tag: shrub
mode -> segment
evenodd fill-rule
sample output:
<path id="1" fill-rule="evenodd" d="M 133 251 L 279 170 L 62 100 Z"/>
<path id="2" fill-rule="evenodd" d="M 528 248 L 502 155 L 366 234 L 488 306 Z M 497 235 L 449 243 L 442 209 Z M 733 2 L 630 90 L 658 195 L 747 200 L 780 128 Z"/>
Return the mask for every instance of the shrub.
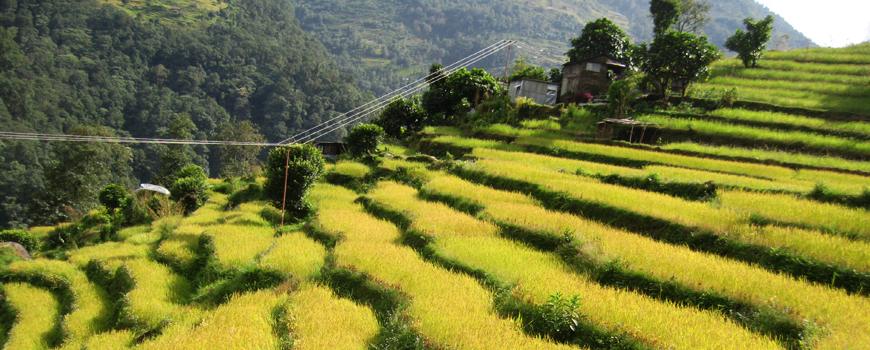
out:
<path id="1" fill-rule="evenodd" d="M 593 99 L 593 95 L 588 92 L 577 92 L 573 97 L 571 102 L 578 103 L 588 103 L 592 101 Z"/>
<path id="2" fill-rule="evenodd" d="M 607 95 L 609 101 L 609 107 L 614 118 L 623 118 L 627 113 L 630 105 L 633 103 L 638 94 L 631 92 L 635 85 L 633 81 L 626 79 L 613 82 L 610 86 Z"/>
<path id="3" fill-rule="evenodd" d="M 272 205 L 280 209 L 284 201 L 285 179 L 286 173 L 286 210 L 290 212 L 293 217 L 301 218 L 307 216 L 310 211 L 310 204 L 306 202 L 305 198 L 309 190 L 324 172 L 324 161 L 319 150 L 310 144 L 296 144 L 275 148 L 270 152 L 265 169 L 266 180 L 264 184 L 265 197 L 269 199 Z"/>
<path id="4" fill-rule="evenodd" d="M 180 202 L 183 208 L 185 214 L 193 212 L 205 203 L 209 197 L 206 193 L 208 188 L 206 182 L 196 177 L 179 177 L 171 189 L 171 199 Z"/>
<path id="5" fill-rule="evenodd" d="M 193 178 L 199 181 L 203 181 L 207 180 L 207 176 L 203 168 L 197 165 L 192 164 L 185 167 L 176 173 L 176 179 L 187 178 Z"/>
<path id="6" fill-rule="evenodd" d="M 109 184 L 104 189 L 99 192 L 99 201 L 107 208 L 110 215 L 113 215 L 116 209 L 120 208 L 128 201 L 129 193 L 125 187 L 114 184 Z"/>
<path id="7" fill-rule="evenodd" d="M 0 241 L 7 242 L 14 242 L 19 244 L 25 248 L 28 252 L 32 252 L 38 249 L 39 243 L 38 239 L 29 232 L 25 230 L 15 229 L 13 230 L 8 230 L 0 231 Z"/>
<path id="8" fill-rule="evenodd" d="M 355 157 L 361 157 L 372 154 L 377 151 L 377 147 L 383 140 L 385 133 L 383 128 L 377 125 L 371 124 L 361 124 L 352 128 L 349 134 L 345 138 L 347 142 L 350 153 Z"/>

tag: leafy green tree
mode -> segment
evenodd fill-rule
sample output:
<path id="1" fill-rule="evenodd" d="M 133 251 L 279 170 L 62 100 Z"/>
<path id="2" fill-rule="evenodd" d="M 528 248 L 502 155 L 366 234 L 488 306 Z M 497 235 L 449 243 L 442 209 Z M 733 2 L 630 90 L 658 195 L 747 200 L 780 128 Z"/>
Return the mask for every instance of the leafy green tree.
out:
<path id="1" fill-rule="evenodd" d="M 502 92 L 501 88 L 495 79 L 488 73 L 482 69 L 474 69 L 470 71 L 462 68 L 429 86 L 430 90 L 423 94 L 421 104 L 427 115 L 427 125 L 450 125 L 460 123 L 476 102 L 482 101 L 488 96 L 493 96 Z M 437 72 L 435 74 L 443 75 L 443 73 Z"/>
<path id="2" fill-rule="evenodd" d="M 680 4 L 680 0 L 650 0 L 650 16 L 652 17 L 654 26 L 654 36 L 658 36 L 663 35 L 677 22 L 681 15 Z"/>
<path id="3" fill-rule="evenodd" d="M 114 184 L 109 184 L 99 192 L 99 200 L 101 204 L 107 208 L 110 216 L 114 215 L 115 210 L 122 207 L 130 194 L 125 187 Z"/>
<path id="4" fill-rule="evenodd" d="M 585 25 L 580 36 L 571 40 L 572 48 L 565 54 L 569 57 L 569 61 L 578 61 L 592 56 L 605 55 L 622 62 L 628 62 L 630 58 L 631 48 L 630 41 L 624 32 L 615 24 L 606 18 L 600 18 L 594 21 L 589 22 Z"/>
<path id="5" fill-rule="evenodd" d="M 757 67 L 758 61 L 763 58 L 763 52 L 766 48 L 766 44 L 770 39 L 774 18 L 769 14 L 765 19 L 756 22 L 753 18 L 746 18 L 743 22 L 746 27 L 746 31 L 738 29 L 725 43 L 725 47 L 730 50 L 737 52 L 743 63 L 746 68 Z"/>
<path id="6" fill-rule="evenodd" d="M 672 82 L 677 81 L 681 82 L 681 94 L 685 96 L 686 87 L 700 75 L 708 70 L 711 63 L 720 58 L 721 54 L 715 46 L 708 43 L 705 36 L 696 36 L 692 34 L 673 31 L 668 31 L 667 33 L 656 38 L 650 46 L 645 55 L 641 69 L 651 77 L 658 80 L 660 84 L 659 93 L 664 97 Z"/>
<path id="7" fill-rule="evenodd" d="M 625 117 L 631 104 L 637 97 L 637 93 L 632 91 L 636 85 L 632 79 L 622 79 L 612 83 L 609 88 L 607 93 L 607 97 L 609 101 L 609 107 L 613 116 L 611 117 L 620 119 Z"/>
<path id="8" fill-rule="evenodd" d="M 711 8 L 707 0 L 700 1 L 698 0 L 681 0 L 680 5 L 680 15 L 676 21 L 672 26 L 672 29 L 676 31 L 698 35 L 702 35 L 702 30 L 707 26 L 710 21 L 708 14 Z"/>
<path id="9" fill-rule="evenodd" d="M 188 165 L 175 174 L 176 179 L 170 190 L 170 199 L 180 202 L 185 214 L 189 214 L 199 208 L 207 201 L 209 197 L 207 193 L 208 186 L 206 181 L 207 177 L 202 167 L 195 165 Z"/>
<path id="10" fill-rule="evenodd" d="M 160 172 L 158 175 L 158 182 L 166 187 L 171 187 L 175 182 L 177 173 L 184 167 L 190 164 L 194 156 L 191 146 L 183 144 L 171 144 L 161 158 L 160 165 Z M 171 123 L 168 131 L 163 134 L 164 138 L 170 139 L 189 140 L 193 138 L 197 128 L 188 114 L 184 113 L 178 115 Z"/>
<path id="11" fill-rule="evenodd" d="M 84 213 L 96 207 L 98 192 L 108 183 L 130 184 L 130 164 L 132 156 L 129 148 L 121 144 L 101 142 L 59 142 L 53 145 L 54 158 L 45 173 L 47 185 L 44 191 L 40 193 L 29 209 L 35 223 L 39 224 L 52 225 L 69 219 L 69 210 Z M 78 126 L 69 130 L 68 134 L 72 135 L 112 137 L 117 135 L 110 128 L 102 126 Z"/>
<path id="12" fill-rule="evenodd" d="M 249 176 L 259 170 L 259 162 L 257 158 L 262 149 L 262 146 L 221 145 L 219 153 L 221 158 L 220 176 L 225 177 L 242 177 Z M 226 141 L 249 142 L 266 142 L 265 137 L 259 133 L 259 128 L 254 124 L 249 121 L 237 121 L 233 120 L 220 127 L 215 139 Z"/>
<path id="13" fill-rule="evenodd" d="M 266 178 L 264 185 L 264 193 L 273 206 L 280 209 L 284 200 L 285 182 L 286 180 L 286 210 L 292 217 L 303 218 L 310 213 L 311 206 L 305 199 L 310 189 L 324 172 L 324 161 L 320 151 L 315 147 L 309 144 L 295 144 L 275 148 L 269 154 L 264 171 Z"/>
<path id="14" fill-rule="evenodd" d="M 516 60 L 514 64 L 510 69 L 510 75 L 508 78 L 508 82 L 519 80 L 524 78 L 544 81 L 548 80 L 547 74 L 543 68 L 529 64 L 523 56 L 520 59 Z"/>
<path id="15" fill-rule="evenodd" d="M 376 152 L 377 148 L 382 141 L 385 134 L 384 129 L 377 125 L 373 124 L 360 124 L 353 127 L 350 132 L 345 138 L 350 152 L 355 157 L 362 157 Z"/>
<path id="16" fill-rule="evenodd" d="M 563 74 L 559 68 L 551 68 L 549 72 L 549 77 L 548 81 L 554 83 L 561 83 L 563 78 Z"/>
<path id="17" fill-rule="evenodd" d="M 416 129 L 423 126 L 426 115 L 420 103 L 420 97 L 419 95 L 406 99 L 399 97 L 390 102 L 380 113 L 378 117 L 373 122 L 373 124 L 380 126 L 388 136 L 395 138 L 400 139 L 404 136 L 405 128 Z"/>

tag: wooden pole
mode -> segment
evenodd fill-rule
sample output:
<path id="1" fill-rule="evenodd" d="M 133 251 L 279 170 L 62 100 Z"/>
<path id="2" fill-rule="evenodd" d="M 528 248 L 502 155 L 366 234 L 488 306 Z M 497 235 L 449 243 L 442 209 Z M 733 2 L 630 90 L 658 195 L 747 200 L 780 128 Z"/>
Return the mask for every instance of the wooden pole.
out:
<path id="1" fill-rule="evenodd" d="M 504 77 L 503 79 L 505 83 L 506 89 L 507 91 L 509 88 L 507 78 L 508 69 L 509 65 L 510 58 L 510 54 L 513 42 L 512 41 L 508 48 L 506 64 L 505 68 Z"/>
<path id="2" fill-rule="evenodd" d="M 288 147 L 286 155 L 285 168 L 285 176 L 284 187 L 282 203 L 281 224 L 282 227 L 284 223 L 285 206 L 286 202 L 286 197 L 287 181 L 289 169 L 289 154 L 290 150 Z"/>

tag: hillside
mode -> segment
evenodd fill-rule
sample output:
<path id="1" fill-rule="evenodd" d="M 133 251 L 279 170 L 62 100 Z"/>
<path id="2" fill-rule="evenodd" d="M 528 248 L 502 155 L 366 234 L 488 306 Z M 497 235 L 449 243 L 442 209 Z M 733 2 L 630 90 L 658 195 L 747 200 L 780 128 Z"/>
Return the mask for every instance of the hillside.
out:
<path id="1" fill-rule="evenodd" d="M 310 218 L 281 227 L 281 213 L 262 198 L 263 179 L 211 180 L 211 200 L 187 217 L 169 212 L 149 224 L 129 227 L 101 238 L 103 208 L 75 225 L 36 228 L 14 235 L 38 258 L 27 262 L 4 250 L 1 273 L 3 301 L 0 313 L 1 340 L 6 348 L 82 348 L 94 349 L 255 348 L 284 349 L 673 349 L 870 349 L 870 289 L 870 113 L 851 106 L 849 97 L 821 83 L 814 91 L 830 104 L 807 106 L 778 96 L 785 92 L 749 93 L 726 109 L 714 94 L 668 109 L 636 111 L 634 118 L 659 122 L 656 130 L 644 130 L 653 144 L 597 139 L 591 123 L 604 117 L 600 108 L 568 106 L 555 117 L 529 118 L 536 105 L 509 111 L 527 117 L 515 126 L 427 127 L 406 145 L 384 144 L 382 158 L 332 160 L 308 197 L 317 212 Z M 866 101 L 870 94 L 860 91 L 870 73 L 861 71 L 869 44 L 842 49 L 814 49 L 769 55 L 760 69 L 747 70 L 723 62 L 703 88 L 725 86 L 743 91 L 754 83 L 791 79 L 796 85 L 831 77 Z M 631 137 L 641 130 L 622 129 L 613 135 Z M 737 79 L 732 86 L 715 79 Z"/>
<path id="2" fill-rule="evenodd" d="M 269 141 L 277 142 L 358 105 L 369 98 L 357 86 L 352 75 L 340 73 L 331 56 L 316 39 L 299 29 L 290 4 L 256 0 L 199 3 L 196 9 L 180 2 L 111 2 L 112 7 L 94 0 L 21 0 L 0 4 L 0 100 L 0 121 L 3 131 L 65 134 L 76 126 L 101 125 L 118 135 L 148 138 L 165 138 L 173 121 L 188 116 L 193 123 L 189 138 L 213 140 L 221 127 L 231 120 L 254 122 Z M 53 144 L 3 141 L 0 169 L 0 227 L 25 226 L 35 196 L 46 190 L 45 170 L 55 163 Z M 168 149 L 162 145 L 137 145 L 130 147 L 132 174 L 117 174 L 115 181 L 123 183 L 149 182 L 159 170 L 161 157 Z M 192 159 L 216 177 L 220 164 L 215 149 L 199 146 L 193 148 Z M 346 130 L 340 129 L 328 137 L 339 138 Z M 184 8 L 180 13 L 173 13 L 169 4 Z"/>
<path id="3" fill-rule="evenodd" d="M 471 1 L 440 0 L 436 1 L 331 0 L 323 1 L 298 0 L 295 14 L 302 28 L 319 39 L 335 57 L 343 71 L 352 72 L 364 88 L 380 95 L 401 86 L 404 78 L 417 79 L 434 62 L 450 64 L 503 38 L 522 41 L 513 52 L 514 57 L 524 56 L 531 63 L 549 68 L 559 66 L 565 62 L 564 52 L 569 48 L 570 39 L 578 36 L 585 23 L 601 17 L 608 17 L 624 29 L 634 43 L 652 40 L 652 23 L 649 17 L 649 0 L 598 1 L 594 0 L 572 1 L 553 0 L 543 1 L 514 0 L 510 1 L 475 0 Z M 722 48 L 727 37 L 743 27 L 742 20 L 747 17 L 762 18 L 772 13 L 751 0 L 710 0 L 712 23 L 704 30 L 711 43 Z M 773 40 L 789 34 L 789 48 L 815 46 L 809 39 L 797 32 L 779 16 L 775 16 Z M 478 67 L 499 71 L 504 68 L 505 55 L 496 55 L 478 63 Z"/>

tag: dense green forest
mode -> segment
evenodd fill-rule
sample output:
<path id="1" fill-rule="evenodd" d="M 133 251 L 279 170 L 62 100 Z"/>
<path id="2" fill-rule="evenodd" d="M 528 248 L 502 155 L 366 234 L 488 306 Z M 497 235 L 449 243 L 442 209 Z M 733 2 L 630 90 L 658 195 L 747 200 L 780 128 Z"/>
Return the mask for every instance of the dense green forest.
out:
<path id="1" fill-rule="evenodd" d="M 513 56 L 524 56 L 530 63 L 548 68 L 558 67 L 565 62 L 564 52 L 569 48 L 570 39 L 578 36 L 585 23 L 601 17 L 608 17 L 625 31 L 633 43 L 652 41 L 652 22 L 649 16 L 649 0 L 570 1 L 558 0 L 537 1 L 523 0 L 500 1 L 484 0 L 403 0 L 395 1 L 373 0 L 297 0 L 296 15 L 303 29 L 315 36 L 332 52 L 343 71 L 354 73 L 363 88 L 379 95 L 400 87 L 405 80 L 420 78 L 432 62 L 450 64 L 501 39 L 515 39 L 522 42 L 514 47 Z M 711 21 L 704 31 L 711 43 L 723 49 L 725 40 L 737 29 L 743 28 L 742 20 L 747 17 L 761 19 L 772 12 L 751 0 L 709 0 Z M 789 34 L 789 48 L 814 46 L 810 40 L 795 30 L 782 18 L 775 15 L 773 39 Z M 496 72 L 504 67 L 505 55 L 495 55 L 473 66 Z M 770 50 L 778 45 L 770 44 Z"/>
<path id="2" fill-rule="evenodd" d="M 138 137 L 167 137 L 172 120 L 189 117 L 194 126 L 185 130 L 193 139 L 213 139 L 220 126 L 232 120 L 254 122 L 269 141 L 279 141 L 359 104 L 369 97 L 359 89 L 352 75 L 339 72 L 329 53 L 320 42 L 299 28 L 291 3 L 262 0 L 239 0 L 191 25 L 174 19 L 172 11 L 163 16 L 134 18 L 117 7 L 92 0 L 2 0 L 0 6 L 0 121 L 3 131 L 55 133 L 67 133 L 78 126 L 101 125 L 110 134 Z M 71 159 L 57 159 L 54 154 L 64 154 L 69 145 L 3 140 L 0 147 L 0 226 L 9 227 L 47 223 L 28 215 L 28 206 L 33 212 L 34 198 L 45 199 L 43 206 L 53 202 L 52 210 L 59 211 L 64 203 L 50 200 L 65 186 L 75 186 L 75 179 L 46 180 L 46 171 L 65 166 Z M 158 172 L 161 157 L 169 148 L 162 145 L 132 145 L 127 153 L 131 167 L 128 174 L 113 174 L 114 181 L 132 185 L 139 181 L 148 181 Z M 193 148 L 192 161 L 216 175 L 219 163 L 214 150 L 198 146 Z M 340 130 L 327 137 L 338 138 L 346 131 Z"/>

